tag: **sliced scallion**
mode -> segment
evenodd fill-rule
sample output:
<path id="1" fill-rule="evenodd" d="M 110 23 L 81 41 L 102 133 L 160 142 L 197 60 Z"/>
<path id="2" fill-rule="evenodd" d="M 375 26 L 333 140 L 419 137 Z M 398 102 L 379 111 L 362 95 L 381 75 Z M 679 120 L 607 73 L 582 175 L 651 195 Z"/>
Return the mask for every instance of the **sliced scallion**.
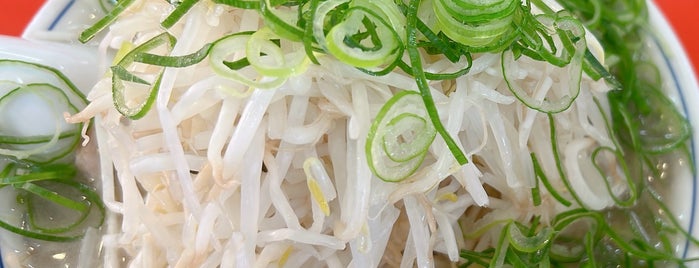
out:
<path id="1" fill-rule="evenodd" d="M 114 104 L 118 111 L 125 116 L 132 119 L 137 119 L 146 115 L 154 101 L 156 96 L 164 68 L 149 82 L 128 71 L 129 68 L 136 62 L 137 56 L 143 55 L 148 52 L 161 48 L 168 52 L 172 49 L 176 41 L 173 36 L 167 33 L 162 33 L 150 39 L 132 50 L 121 59 L 112 69 L 112 92 Z M 133 94 L 141 95 L 141 101 L 134 103 L 129 103 L 126 98 L 127 88 L 125 83 L 129 83 L 132 85 L 140 85 L 138 89 L 146 92 L 129 92 Z"/>
<path id="2" fill-rule="evenodd" d="M 413 91 L 401 91 L 395 95 L 382 107 L 372 125 L 368 135 L 365 149 L 369 166 L 376 176 L 386 181 L 395 182 L 401 181 L 413 174 L 422 163 L 429 147 L 436 135 L 436 131 L 424 109 L 424 105 L 419 94 Z"/>

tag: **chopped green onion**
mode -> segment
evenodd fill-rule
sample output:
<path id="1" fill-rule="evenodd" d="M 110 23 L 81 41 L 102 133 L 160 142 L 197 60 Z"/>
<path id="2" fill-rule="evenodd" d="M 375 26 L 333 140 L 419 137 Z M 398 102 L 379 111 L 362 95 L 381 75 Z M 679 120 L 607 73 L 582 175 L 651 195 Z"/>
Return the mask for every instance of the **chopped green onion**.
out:
<path id="1" fill-rule="evenodd" d="M 252 88 L 263 89 L 269 89 L 278 87 L 285 82 L 287 77 L 270 77 L 267 79 L 258 79 L 246 77 L 245 75 L 238 71 L 237 67 L 242 67 L 238 64 L 235 64 L 235 69 L 227 59 L 230 55 L 240 51 L 244 51 L 247 46 L 252 34 L 251 32 L 240 32 L 223 37 L 213 43 L 212 47 L 209 54 L 209 63 L 216 74 L 235 81 Z M 249 64 L 249 59 L 245 59 L 245 65 Z M 241 59 L 237 59 L 235 62 L 242 63 Z"/>
<path id="2" fill-rule="evenodd" d="M 344 11 L 344 16 L 342 22 L 332 27 L 326 37 L 326 46 L 329 53 L 344 62 L 352 66 L 363 68 L 370 68 L 396 61 L 401 55 L 403 50 L 401 38 L 388 22 L 382 18 L 382 14 L 377 13 L 365 7 L 359 6 L 353 6 Z M 365 46 L 363 40 L 353 40 L 357 38 L 362 38 L 357 33 L 361 31 L 361 26 L 365 26 L 367 35 L 373 45 L 372 47 Z"/>
<path id="3" fill-rule="evenodd" d="M 170 28 L 182 18 L 195 4 L 199 2 L 199 0 L 184 0 L 178 5 L 177 5 L 175 9 L 172 13 L 161 22 L 161 26 L 165 28 Z"/>
<path id="4" fill-rule="evenodd" d="M 576 192 L 572 187 L 570 182 L 566 174 L 561 160 L 557 138 L 557 134 L 556 130 L 555 121 L 552 114 L 547 114 L 549 123 L 550 131 L 550 139 L 552 151 L 557 170 L 559 174 L 561 180 L 564 184 L 566 188 L 570 193 L 575 201 L 579 206 L 584 206 L 580 198 Z"/>
<path id="5" fill-rule="evenodd" d="M 198 63 L 204 60 L 208 55 L 213 44 L 207 44 L 197 51 L 191 54 L 180 56 L 158 55 L 145 52 L 143 53 L 138 53 L 134 55 L 134 61 L 152 65 L 167 67 L 185 67 L 193 65 Z"/>
<path id="6" fill-rule="evenodd" d="M 309 11 L 304 14 L 304 19 L 305 24 L 304 29 L 304 33 L 302 37 L 302 42 L 304 46 L 304 50 L 311 61 L 315 64 L 319 64 L 314 52 L 318 49 L 314 45 L 313 32 L 314 22 L 316 19 L 316 11 L 321 0 L 309 0 Z"/>
<path id="7" fill-rule="evenodd" d="M 7 116 L 15 115 L 15 113 L 27 113 L 27 119 L 40 123 L 53 124 L 38 128 L 28 124 L 14 124 L 12 119 L 4 117 L 0 124 L 0 154 L 35 163 L 48 163 L 63 158 L 75 149 L 80 140 L 80 134 L 81 124 L 68 124 L 63 121 L 62 112 L 77 113 L 79 109 L 72 103 L 66 92 L 54 86 L 47 84 L 31 84 L 21 86 L 0 97 L 0 114 Z M 38 108 L 27 106 L 27 102 L 40 103 L 42 108 Z"/>
<path id="8" fill-rule="evenodd" d="M 99 21 L 83 31 L 80 35 L 78 39 L 80 42 L 85 43 L 89 41 L 93 38 L 100 32 L 106 28 L 117 19 L 119 15 L 131 5 L 136 0 L 119 0 L 113 8 L 102 18 Z"/>
<path id="9" fill-rule="evenodd" d="M 67 97 L 70 103 L 79 109 L 83 109 L 88 102 L 83 92 L 67 77 L 63 73 L 57 69 L 52 67 L 36 63 L 9 59 L 0 59 L 0 81 L 16 85 L 8 89 L 15 89 L 21 85 L 36 84 L 50 84 L 50 86 L 61 89 Z"/>
<path id="10" fill-rule="evenodd" d="M 300 45 L 295 43 L 290 45 L 300 46 L 293 53 L 284 53 L 281 48 L 274 40 L 277 36 L 268 28 L 264 28 L 252 34 L 249 38 L 247 42 L 245 51 L 247 60 L 254 69 L 262 75 L 271 77 L 286 78 L 305 71 L 309 63 L 305 51 L 301 50 Z M 274 63 L 268 63 L 271 58 Z"/>
<path id="11" fill-rule="evenodd" d="M 299 41 L 303 39 L 304 30 L 297 26 L 293 14 L 284 12 L 274 8 L 273 4 L 268 0 L 259 0 L 259 13 L 263 16 L 265 24 L 276 34 L 289 40 L 295 41 Z"/>
<path id="12" fill-rule="evenodd" d="M 554 18 L 552 15 L 546 16 L 539 16 L 536 18 L 547 18 L 549 30 L 556 32 L 562 43 L 568 44 L 560 57 L 556 57 L 553 53 L 543 48 L 537 51 L 538 55 L 550 62 L 557 63 L 556 65 L 566 66 L 569 81 L 561 86 L 563 91 L 558 99 L 545 98 L 543 99 L 535 99 L 532 93 L 527 93 L 522 85 L 519 85 L 515 79 L 516 66 L 513 51 L 502 51 L 501 64 L 503 75 L 508 87 L 513 94 L 528 107 L 546 113 L 558 113 L 567 110 L 579 94 L 582 71 L 583 57 L 586 51 L 585 31 L 582 25 L 578 21 L 571 17 L 559 13 Z"/>
<path id="13" fill-rule="evenodd" d="M 538 233 L 529 236 L 525 235 L 517 224 L 511 223 L 507 227 L 506 231 L 509 236 L 510 244 L 516 249 L 523 252 L 532 253 L 542 249 L 547 245 L 552 238 L 554 233 L 552 228 L 548 227 L 543 227 Z"/>
<path id="14" fill-rule="evenodd" d="M 435 0 L 433 4 L 433 10 L 439 24 L 439 29 L 451 39 L 469 47 L 487 47 L 498 43 L 508 32 L 513 31 L 512 23 L 516 9 L 520 6 L 518 1 L 510 0 L 488 1 L 481 1 L 459 0 L 455 1 L 441 0 Z"/>
<path id="15" fill-rule="evenodd" d="M 2 178 L 0 178 L 0 185 L 22 185 L 20 184 L 49 180 L 58 180 L 71 179 L 77 175 L 77 170 L 74 165 L 62 164 L 55 164 L 51 165 L 47 165 L 34 168 L 31 173 L 23 174 L 4 174 Z"/>
<path id="16" fill-rule="evenodd" d="M 618 206 L 623 207 L 629 207 L 635 205 L 637 198 L 637 189 L 636 184 L 632 179 L 631 174 L 627 166 L 626 161 L 621 151 L 607 147 L 598 147 L 593 152 L 591 157 L 593 165 L 604 181 L 607 191 Z M 608 173 L 615 174 L 619 171 L 615 170 L 606 170 L 602 167 L 602 163 L 609 163 L 609 162 L 618 164 L 627 186 L 627 191 L 628 197 L 624 200 L 620 199 L 613 191 L 609 179 Z M 614 155 L 614 160 L 603 158 L 599 155 L 604 152 Z"/>
<path id="17" fill-rule="evenodd" d="M 19 188 L 53 202 L 67 208 L 79 211 L 85 211 L 89 208 L 87 205 L 81 202 L 77 202 L 70 199 L 62 196 L 56 192 L 47 189 L 30 182 L 25 182 L 20 185 Z"/>
<path id="18" fill-rule="evenodd" d="M 413 91 L 402 91 L 393 96 L 380 110 L 369 131 L 365 149 L 369 166 L 374 174 L 383 180 L 391 182 L 400 182 L 415 172 L 423 161 L 429 147 L 436 135 L 436 131 L 429 121 L 419 94 Z"/>
<path id="19" fill-rule="evenodd" d="M 155 100 L 162 75 L 163 70 L 161 70 L 151 83 L 129 72 L 127 69 L 135 63 L 138 57 L 149 51 L 155 50 L 164 46 L 166 51 L 170 51 L 176 41 L 173 36 L 167 33 L 163 33 L 150 39 L 132 50 L 121 59 L 112 69 L 112 92 L 114 104 L 118 111 L 125 116 L 132 119 L 137 119 L 146 115 Z M 144 95 L 143 100 L 135 104 L 126 103 L 126 87 L 125 82 L 133 84 L 139 84 L 143 86 L 138 89 L 147 91 L 146 95 L 138 92 L 132 94 L 140 94 Z"/>
<path id="20" fill-rule="evenodd" d="M 556 189 L 552 186 L 542 168 L 535 154 L 532 153 L 531 156 L 534 172 L 537 178 L 537 186 L 540 180 L 544 185 L 544 186 L 554 199 L 556 199 L 558 202 L 567 207 L 571 205 L 571 202 L 560 195 Z"/>
<path id="21" fill-rule="evenodd" d="M 35 239 L 62 242 L 71 241 L 81 238 L 87 226 L 99 227 L 104 220 L 105 210 L 100 198 L 91 188 L 74 180 L 78 173 L 77 167 L 70 161 L 75 161 L 75 150 L 80 140 L 82 124 L 67 124 L 62 113 L 76 113 L 87 105 L 86 97 L 59 71 L 50 67 L 28 62 L 12 60 L 0 60 L 0 79 L 3 89 L 0 95 L 0 114 L 7 115 L 23 114 L 31 123 L 17 124 L 18 119 L 4 118 L 0 121 L 0 159 L 4 165 L 0 175 L 0 188 L 4 188 L 6 194 L 16 194 L 18 202 L 14 209 L 0 217 L 0 227 L 20 235 Z M 60 219 L 45 215 L 46 210 L 51 210 L 52 214 Z M 26 108 L 32 111 L 21 110 Z"/>
<path id="22" fill-rule="evenodd" d="M 256 1 L 236 0 L 212 0 L 212 2 L 216 3 L 230 6 L 245 9 L 250 9 L 259 10 L 260 8 L 260 1 Z"/>
<path id="23" fill-rule="evenodd" d="M 420 56 L 417 46 L 417 31 L 416 27 L 417 21 L 417 11 L 420 1 L 415 0 L 411 0 L 408 7 L 408 11 L 406 15 L 407 19 L 407 50 L 410 60 L 414 77 L 426 108 L 427 112 L 432 123 L 437 131 L 441 136 L 454 156 L 457 162 L 461 165 L 468 163 L 466 156 L 446 130 L 441 122 L 424 73 Z"/>

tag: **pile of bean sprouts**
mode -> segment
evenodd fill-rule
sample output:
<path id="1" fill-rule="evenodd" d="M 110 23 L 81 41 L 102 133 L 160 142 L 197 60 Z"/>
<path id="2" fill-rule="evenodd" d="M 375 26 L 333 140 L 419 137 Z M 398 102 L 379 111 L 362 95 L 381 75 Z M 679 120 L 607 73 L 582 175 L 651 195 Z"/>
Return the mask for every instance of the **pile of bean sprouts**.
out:
<path id="1" fill-rule="evenodd" d="M 552 187 L 570 197 L 556 168 L 558 164 L 552 152 L 551 119 L 555 124 L 560 157 L 571 184 L 586 207 L 600 209 L 614 205 L 615 195 L 621 195 L 628 189 L 621 180 L 600 177 L 589 154 L 599 146 L 615 148 L 601 112 L 608 109 L 604 95 L 608 88 L 603 81 L 595 81 L 583 74 L 580 92 L 570 108 L 553 116 L 529 108 L 512 94 L 503 78 L 500 54 L 474 54 L 471 71 L 456 79 L 429 83 L 444 126 L 468 156 L 468 164 L 459 165 L 439 135 L 435 138 L 418 170 L 401 182 L 387 182 L 376 177 L 368 166 L 365 147 L 372 122 L 386 102 L 401 91 L 418 91 L 413 77 L 398 70 L 383 76 L 371 76 L 328 55 L 317 55 L 318 64 L 308 63 L 278 86 L 268 89 L 255 89 L 215 73 L 207 60 L 185 68 L 165 68 L 153 107 L 141 120 L 128 120 L 113 106 L 112 75 L 106 75 L 89 93 L 90 106 L 66 119 L 71 122 L 86 122 L 94 118 L 95 137 L 87 142 L 97 142 L 100 151 L 102 196 L 109 211 L 102 243 L 103 267 L 375 267 L 379 266 L 428 267 L 443 261 L 458 262 L 460 249 L 482 249 L 495 246 L 499 232 L 482 231 L 474 238 L 473 233 L 498 220 L 511 219 L 526 222 L 537 216 L 546 221 L 566 209 L 541 187 L 541 205 L 534 207 L 531 190 L 537 184 L 531 156 L 535 154 Z M 179 23 L 167 30 L 178 39 L 170 55 L 187 55 L 229 33 L 257 30 L 264 27 L 258 12 L 202 2 L 192 7 Z M 173 10 L 169 2 L 152 0 L 135 3 L 110 26 L 100 44 L 104 72 L 120 52 L 164 32 L 159 22 Z M 515 74 L 513 80 L 531 91 L 533 98 L 542 99 L 567 86 L 568 73 L 562 68 L 523 57 L 507 66 Z M 463 68 L 465 61 L 453 63 L 444 57 L 424 55 L 424 70 L 434 73 L 453 72 Z M 127 94 L 127 102 L 140 103 L 146 94 L 135 90 Z M 153 76 L 160 70 L 143 64 L 138 71 Z M 299 47 L 280 47 L 289 54 Z M 610 180 L 611 191 L 605 187 L 604 179 Z"/>

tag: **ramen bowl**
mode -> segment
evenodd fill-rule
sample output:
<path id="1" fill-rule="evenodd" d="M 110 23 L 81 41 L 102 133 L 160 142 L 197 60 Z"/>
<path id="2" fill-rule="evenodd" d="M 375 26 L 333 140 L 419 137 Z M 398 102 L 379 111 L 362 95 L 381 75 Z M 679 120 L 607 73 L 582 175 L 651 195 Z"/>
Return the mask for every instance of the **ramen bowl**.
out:
<path id="1" fill-rule="evenodd" d="M 98 54 L 94 45 L 80 45 L 75 42 L 78 33 L 94 21 L 87 14 L 97 14 L 101 11 L 98 6 L 88 4 L 84 1 L 74 0 L 56 0 L 47 2 L 23 35 L 26 40 L 4 40 L 3 43 L 17 43 L 13 45 L 0 46 L 6 54 L 32 61 L 40 61 L 48 65 L 57 64 L 72 78 L 83 84 L 80 88 L 88 89 L 95 80 L 80 81 L 87 77 L 97 78 L 100 74 L 81 75 L 101 68 L 94 68 Z M 650 26 L 647 31 L 651 37 L 644 46 L 650 59 L 659 67 L 662 78 L 664 91 L 672 102 L 678 107 L 691 123 L 693 135 L 689 145 L 692 163 L 683 163 L 679 166 L 699 166 L 696 155 L 699 146 L 695 141 L 699 140 L 698 132 L 699 120 L 699 88 L 690 63 L 677 38 L 656 6 L 650 3 Z M 672 193 L 666 198 L 674 215 L 678 218 L 679 224 L 696 237 L 699 237 L 698 216 L 699 210 L 696 206 L 699 202 L 696 176 L 690 172 L 678 170 L 672 173 L 676 178 L 668 191 Z M 699 256 L 698 249 L 686 239 L 678 239 L 675 249 L 678 256 L 686 258 Z M 72 54 L 72 53 L 83 54 L 79 58 L 86 57 L 94 62 L 76 66 L 64 66 L 72 60 L 58 57 Z M 45 50 L 60 50 L 49 55 L 37 55 L 27 48 L 32 44 L 48 45 Z M 15 263 L 16 254 L 5 249 L 3 256 L 8 264 Z M 37 256 L 37 258 L 55 258 L 55 253 L 50 256 Z"/>

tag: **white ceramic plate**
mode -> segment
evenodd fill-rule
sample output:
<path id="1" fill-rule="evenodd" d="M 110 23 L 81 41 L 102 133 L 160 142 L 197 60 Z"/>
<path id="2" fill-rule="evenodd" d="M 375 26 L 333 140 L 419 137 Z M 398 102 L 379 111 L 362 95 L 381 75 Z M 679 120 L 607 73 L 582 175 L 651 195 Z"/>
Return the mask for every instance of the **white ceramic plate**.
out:
<path id="1" fill-rule="evenodd" d="M 26 40 L 0 37 L 0 58 L 6 57 L 31 61 L 53 66 L 65 72 L 81 88 L 88 89 L 90 84 L 94 82 L 97 76 L 94 66 L 96 59 L 94 47 L 77 45 L 77 37 L 80 32 L 101 17 L 103 10 L 99 1 L 89 0 L 48 0 L 34 18 L 21 36 Z M 649 2 L 652 40 L 647 44 L 649 52 L 661 70 L 664 80 L 664 87 L 671 99 L 684 111 L 692 125 L 693 135 L 690 148 L 695 166 L 699 166 L 699 162 L 696 156 L 699 151 L 699 87 L 692 67 L 677 37 L 654 3 Z M 695 237 L 699 237 L 699 183 L 694 175 L 687 173 L 676 179 L 673 185 L 673 198 L 670 202 L 680 221 Z M 686 241 L 681 241 L 676 248 L 678 255 L 684 257 L 699 256 L 699 249 Z M 66 57 L 80 60 L 66 60 Z"/>

